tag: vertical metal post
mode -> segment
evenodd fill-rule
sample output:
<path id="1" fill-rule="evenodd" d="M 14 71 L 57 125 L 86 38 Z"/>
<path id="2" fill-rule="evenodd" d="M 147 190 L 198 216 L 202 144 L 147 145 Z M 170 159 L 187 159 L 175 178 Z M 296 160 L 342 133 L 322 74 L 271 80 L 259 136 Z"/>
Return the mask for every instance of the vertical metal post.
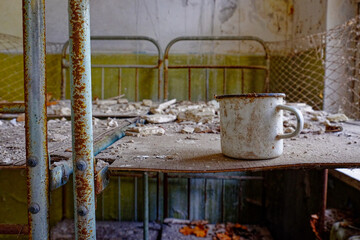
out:
<path id="1" fill-rule="evenodd" d="M 139 83 L 138 74 L 138 68 L 135 68 L 135 102 L 139 101 L 138 100 L 138 93 L 139 95 L 138 87 Z"/>
<path id="2" fill-rule="evenodd" d="M 118 83 L 118 96 L 122 95 L 121 94 L 122 80 L 122 70 L 123 69 L 119 68 Z"/>
<path id="3" fill-rule="evenodd" d="M 138 215 L 137 209 L 138 205 L 138 178 L 136 177 L 134 177 L 134 221 L 137 221 Z"/>
<path id="4" fill-rule="evenodd" d="M 226 68 L 224 68 L 223 71 L 223 94 L 226 94 Z"/>
<path id="5" fill-rule="evenodd" d="M 45 0 L 23 0 L 23 35 L 24 57 L 24 77 L 25 99 L 25 108 L 26 118 L 25 122 L 26 134 L 26 155 L 27 165 L 28 203 L 28 211 L 29 239 L 49 239 L 49 163 L 47 143 L 47 115 L 45 95 L 46 89 L 46 78 L 45 59 L 46 55 L 45 26 Z"/>
<path id="6" fill-rule="evenodd" d="M 168 59 L 165 59 L 164 64 L 164 91 L 163 96 L 164 94 L 163 100 L 166 101 L 167 101 L 168 97 Z"/>
<path id="7" fill-rule="evenodd" d="M 244 89 L 245 85 L 244 87 L 245 82 L 244 75 L 244 69 L 241 69 L 241 93 L 244 93 L 245 91 L 245 87 Z"/>
<path id="8" fill-rule="evenodd" d="M 239 207 L 238 212 L 238 220 L 239 222 L 242 215 L 242 209 L 243 205 L 242 203 L 243 195 L 242 197 L 243 193 L 243 183 L 242 185 L 243 181 L 241 179 L 239 182 L 239 192 L 238 196 L 239 198 L 238 202 L 239 200 L 238 209 Z"/>
<path id="9" fill-rule="evenodd" d="M 118 183 L 118 221 L 121 221 L 121 180 L 120 176 L 117 177 Z"/>
<path id="10" fill-rule="evenodd" d="M 163 196 L 164 194 L 163 199 L 164 203 L 163 206 L 164 208 L 163 213 L 163 217 L 166 218 L 169 216 L 168 213 L 168 173 L 164 173 L 164 185 Z"/>
<path id="11" fill-rule="evenodd" d="M 190 221 L 191 219 L 191 179 L 189 178 L 187 178 L 187 189 L 188 187 L 187 192 L 187 215 L 188 215 L 187 217 Z"/>
<path id="12" fill-rule="evenodd" d="M 149 238 L 149 197 L 148 178 L 148 174 L 149 173 L 145 172 L 143 174 L 143 192 L 144 204 L 144 208 L 143 227 L 143 238 L 144 240 L 148 240 Z"/>
<path id="13" fill-rule="evenodd" d="M 188 100 L 191 101 L 191 68 L 188 68 Z"/>
<path id="14" fill-rule="evenodd" d="M 221 197 L 222 195 L 221 204 L 221 222 L 224 222 L 225 218 L 225 180 L 223 179 L 221 179 Z"/>
<path id="15" fill-rule="evenodd" d="M 162 222 L 163 220 L 163 215 L 164 217 L 163 211 L 164 197 L 164 174 L 162 173 L 158 173 L 157 176 L 157 184 L 156 182 L 157 188 L 157 210 L 156 219 L 158 222 Z"/>
<path id="16" fill-rule="evenodd" d="M 65 65 L 64 67 L 65 63 L 64 65 L 64 61 L 62 58 L 61 66 L 62 64 L 61 71 L 61 80 L 62 78 L 61 85 L 61 100 L 65 100 L 66 98 L 66 75 L 67 73 Z"/>
<path id="17" fill-rule="evenodd" d="M 104 87 L 105 75 L 104 68 L 101 68 L 101 99 L 104 99 L 104 91 L 105 85 Z"/>
<path id="18" fill-rule="evenodd" d="M 328 169 L 324 169 L 323 171 L 322 169 L 322 174 L 323 182 L 322 201 L 320 213 L 319 226 L 319 230 L 320 236 L 324 236 L 325 228 L 325 217 L 327 205 L 327 198 L 328 180 Z"/>
<path id="19" fill-rule="evenodd" d="M 71 99 L 72 105 L 72 139 L 73 149 L 74 179 L 75 200 L 74 200 L 76 239 L 96 239 L 95 212 L 94 175 L 94 162 L 92 118 L 91 85 L 91 63 L 90 40 L 90 0 L 69 0 L 69 12 L 70 60 Z"/>
<path id="20" fill-rule="evenodd" d="M 206 81 L 205 85 L 206 83 L 205 89 L 206 87 L 205 92 L 205 102 L 208 102 L 209 92 L 209 70 L 210 69 L 206 68 Z"/>

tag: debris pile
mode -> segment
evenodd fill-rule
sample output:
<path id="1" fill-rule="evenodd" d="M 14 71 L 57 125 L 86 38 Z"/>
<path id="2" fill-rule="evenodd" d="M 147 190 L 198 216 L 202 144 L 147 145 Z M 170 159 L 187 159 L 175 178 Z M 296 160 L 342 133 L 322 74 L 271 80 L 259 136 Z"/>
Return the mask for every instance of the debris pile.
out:
<path id="1" fill-rule="evenodd" d="M 326 239 L 350 239 L 349 236 L 360 236 L 360 229 L 359 227 L 360 223 L 360 219 L 357 217 L 355 217 L 353 212 L 349 210 L 331 209 L 325 209 L 324 227 L 321 231 L 320 226 L 320 218 L 318 214 L 312 214 L 310 218 L 310 225 L 313 232 L 317 240 Z"/>
<path id="2" fill-rule="evenodd" d="M 262 235 L 259 231 L 254 228 L 248 227 L 244 225 L 242 225 L 238 223 L 232 224 L 234 223 L 228 223 L 226 224 L 216 224 L 215 227 L 214 231 L 215 237 L 214 235 L 213 240 L 239 240 L 252 239 L 250 240 L 257 239 L 263 239 Z"/>
<path id="3" fill-rule="evenodd" d="M 203 220 L 198 221 L 193 221 L 189 224 L 180 228 L 179 232 L 186 236 L 191 235 L 204 238 L 204 237 L 208 236 L 208 231 L 210 236 L 211 236 L 213 240 L 229 240 L 262 239 L 262 234 L 254 228 L 250 229 L 250 228 L 244 225 L 237 223 L 216 224 L 214 228 L 211 228 L 211 233 L 209 231 L 209 227 L 207 226 L 208 222 Z"/>
<path id="4" fill-rule="evenodd" d="M 183 226 L 185 227 L 180 228 L 179 232 L 186 236 L 190 235 L 194 235 L 197 237 L 206 237 L 208 232 L 208 227 L 205 225 L 209 223 L 206 221 L 193 221 L 189 225 Z"/>
<path id="5" fill-rule="evenodd" d="M 304 127 L 301 133 L 304 134 L 310 133 L 315 134 L 322 134 L 326 132 L 339 132 L 343 130 L 342 126 L 342 122 L 346 122 L 350 120 L 345 114 L 340 113 L 334 114 L 330 114 L 324 111 L 317 111 L 312 109 L 312 107 L 304 103 L 288 103 L 287 105 L 293 106 L 299 109 L 302 113 L 304 117 Z M 294 131 L 296 127 L 296 117 L 291 113 L 287 111 L 283 111 L 284 121 L 283 120 L 284 127 L 284 132 L 287 133 Z"/>
<path id="6" fill-rule="evenodd" d="M 267 229 L 263 227 L 256 225 L 244 225 L 237 223 L 227 223 L 209 224 L 207 220 L 198 220 L 192 221 L 183 219 L 169 218 L 165 218 L 164 222 L 162 234 L 162 239 L 168 240 L 169 239 L 191 239 L 218 240 L 255 240 L 259 239 L 264 240 L 270 240 L 272 239 L 271 235 Z"/>

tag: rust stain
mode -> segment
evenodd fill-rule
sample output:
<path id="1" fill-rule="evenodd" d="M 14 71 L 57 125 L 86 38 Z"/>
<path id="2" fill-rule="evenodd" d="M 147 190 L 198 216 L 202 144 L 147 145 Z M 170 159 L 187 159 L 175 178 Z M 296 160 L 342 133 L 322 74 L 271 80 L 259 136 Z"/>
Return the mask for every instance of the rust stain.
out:
<path id="1" fill-rule="evenodd" d="M 288 15 L 293 15 L 294 13 L 294 5 L 293 4 L 289 4 L 288 11 Z"/>

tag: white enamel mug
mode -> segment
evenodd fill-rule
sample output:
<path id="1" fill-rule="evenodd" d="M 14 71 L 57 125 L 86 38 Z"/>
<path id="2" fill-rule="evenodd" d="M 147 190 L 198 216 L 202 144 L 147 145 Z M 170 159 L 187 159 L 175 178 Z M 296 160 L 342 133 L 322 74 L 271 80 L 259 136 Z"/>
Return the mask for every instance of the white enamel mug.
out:
<path id="1" fill-rule="evenodd" d="M 224 155 L 234 158 L 241 159 L 269 159 L 279 157 L 283 152 L 283 139 L 291 138 L 299 134 L 303 127 L 303 117 L 300 111 L 296 108 L 284 105 L 284 100 L 285 94 L 281 93 L 261 93 L 257 94 L 223 95 L 214 97 L 220 102 L 221 149 Z M 293 133 L 283 134 L 283 109 L 294 113 L 297 119 L 297 126 Z"/>

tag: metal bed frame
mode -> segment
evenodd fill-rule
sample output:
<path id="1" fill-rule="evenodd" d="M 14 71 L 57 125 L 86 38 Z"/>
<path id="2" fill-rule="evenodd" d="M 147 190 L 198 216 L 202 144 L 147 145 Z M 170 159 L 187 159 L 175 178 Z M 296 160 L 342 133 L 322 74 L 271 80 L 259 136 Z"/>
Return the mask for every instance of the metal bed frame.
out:
<path id="1" fill-rule="evenodd" d="M 118 69 L 118 95 L 121 96 L 122 74 L 122 69 L 135 69 L 135 75 L 134 77 L 135 81 L 135 101 L 139 100 L 138 96 L 139 92 L 139 78 L 138 69 L 157 69 L 158 73 L 158 83 L 157 81 L 158 89 L 158 101 L 162 100 L 161 99 L 162 71 L 163 71 L 162 62 L 163 57 L 161 48 L 157 41 L 149 37 L 143 36 L 91 36 L 89 40 L 99 40 L 122 41 L 146 41 L 152 43 L 156 47 L 157 51 L 157 64 L 153 65 L 146 64 L 133 64 L 129 65 L 121 64 L 91 64 L 92 68 L 101 68 L 101 99 L 104 99 L 104 93 L 105 69 Z M 61 99 L 66 99 L 66 93 L 67 71 L 70 67 L 70 63 L 68 59 L 67 52 L 69 45 L 69 40 L 63 46 L 62 50 L 61 73 Z"/>
<path id="2" fill-rule="evenodd" d="M 169 70 L 172 69 L 187 69 L 188 71 L 187 78 L 188 82 L 187 86 L 188 90 L 188 100 L 191 101 L 191 82 L 192 84 L 191 71 L 193 69 L 204 69 L 206 74 L 205 89 L 205 100 L 208 101 L 209 99 L 209 69 L 223 69 L 222 81 L 223 89 L 223 94 L 227 93 L 226 92 L 226 69 L 240 69 L 241 73 L 242 93 L 244 93 L 244 69 L 253 69 L 258 70 L 265 71 L 265 77 L 264 92 L 269 92 L 270 59 L 269 50 L 264 41 L 257 37 L 249 36 L 183 36 L 174 39 L 169 42 L 165 49 L 164 58 L 164 99 L 168 98 Z M 189 64 L 183 65 L 170 64 L 169 61 L 170 51 L 174 44 L 186 41 L 250 41 L 259 43 L 263 47 L 264 52 L 265 65 L 198 65 L 200 64 L 194 65 Z"/>

